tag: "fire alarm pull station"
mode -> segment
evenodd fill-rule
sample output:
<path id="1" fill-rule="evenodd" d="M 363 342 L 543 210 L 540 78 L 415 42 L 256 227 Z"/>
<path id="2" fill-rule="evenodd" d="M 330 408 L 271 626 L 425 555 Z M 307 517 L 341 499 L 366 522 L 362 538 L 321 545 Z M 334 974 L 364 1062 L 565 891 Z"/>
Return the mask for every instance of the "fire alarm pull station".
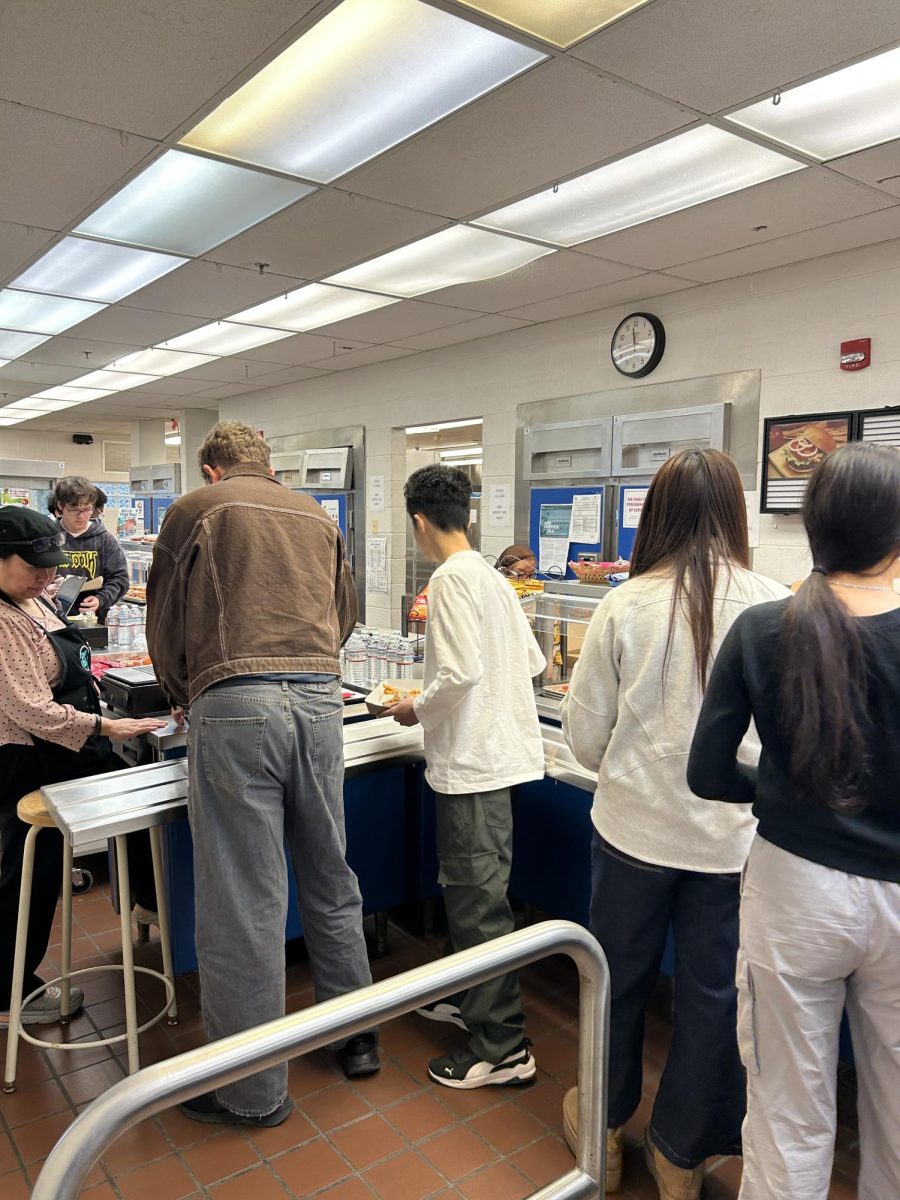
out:
<path id="1" fill-rule="evenodd" d="M 846 371 L 856 371 L 869 367 L 871 360 L 871 338 L 863 338 L 840 343 L 840 369 Z"/>

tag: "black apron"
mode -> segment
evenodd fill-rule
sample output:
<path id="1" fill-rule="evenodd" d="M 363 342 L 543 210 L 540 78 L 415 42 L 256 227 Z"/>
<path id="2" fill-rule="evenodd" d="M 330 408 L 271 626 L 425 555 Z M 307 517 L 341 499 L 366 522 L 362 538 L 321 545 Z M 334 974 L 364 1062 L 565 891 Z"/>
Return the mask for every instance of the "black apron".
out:
<path id="1" fill-rule="evenodd" d="M 59 680 L 51 689 L 54 701 L 60 704 L 68 704 L 79 711 L 100 716 L 99 690 L 91 672 L 91 650 L 77 627 L 61 617 L 65 624 L 63 629 L 48 632 L 41 624 L 25 613 L 49 640 L 61 663 L 62 672 Z M 115 757 L 110 740 L 92 733 L 78 752 L 32 734 L 41 786 L 121 768 Z M 0 600 L 12 606 L 13 602 L 0 591 Z M 49 606 L 43 603 L 49 614 L 59 616 Z"/>

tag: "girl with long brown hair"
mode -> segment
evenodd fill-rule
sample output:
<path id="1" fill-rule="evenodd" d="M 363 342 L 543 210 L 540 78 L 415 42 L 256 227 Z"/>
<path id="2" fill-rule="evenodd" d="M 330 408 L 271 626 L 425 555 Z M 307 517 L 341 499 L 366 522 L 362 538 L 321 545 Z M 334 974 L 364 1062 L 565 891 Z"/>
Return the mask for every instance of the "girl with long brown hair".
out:
<path id="1" fill-rule="evenodd" d="M 816 469 L 805 495 L 803 515 L 815 566 L 795 597 L 747 612 L 735 623 L 715 664 L 696 733 L 687 777 L 698 795 L 743 804 L 752 799 L 759 823 L 744 877 L 738 971 L 740 1048 L 748 1079 L 748 1111 L 743 1133 L 744 1163 L 740 1200 L 825 1200 L 829 1190 L 835 1141 L 838 1040 L 843 1006 L 849 1014 L 859 1086 L 858 1110 L 860 1142 L 859 1200 L 883 1200 L 900 1194 L 900 450 L 857 442 L 837 451 Z M 752 718 L 763 745 L 758 771 L 737 759 L 737 748 Z"/>
<path id="2" fill-rule="evenodd" d="M 727 807 L 694 798 L 686 782 L 687 759 L 709 672 L 718 648 L 737 616 L 750 606 L 789 595 L 785 587 L 750 571 L 745 503 L 737 468 L 728 456 L 716 450 L 688 450 L 675 455 L 657 473 L 647 493 L 633 553 L 630 579 L 603 601 L 593 617 L 563 708 L 564 735 L 579 762 L 598 773 L 593 820 L 591 927 L 609 958 L 612 992 L 606 1190 L 621 1187 L 623 1128 L 641 1102 L 644 1011 L 656 982 L 670 925 L 675 937 L 677 1002 L 673 1040 L 644 1138 L 646 1156 L 663 1200 L 699 1197 L 705 1158 L 739 1152 L 745 1088 L 736 1046 L 735 966 L 738 941 L 739 876 L 754 832 L 749 803 Z M 573 1088 L 563 1106 L 567 1136 L 575 1140 L 577 1093 Z M 742 750 L 743 762 L 755 762 L 759 745 L 750 734 Z"/>

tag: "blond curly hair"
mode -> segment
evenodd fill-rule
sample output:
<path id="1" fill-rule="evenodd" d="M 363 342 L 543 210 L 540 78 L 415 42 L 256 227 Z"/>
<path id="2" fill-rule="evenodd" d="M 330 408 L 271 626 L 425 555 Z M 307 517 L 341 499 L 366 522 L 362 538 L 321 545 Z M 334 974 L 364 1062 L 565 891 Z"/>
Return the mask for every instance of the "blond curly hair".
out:
<path id="1" fill-rule="evenodd" d="M 231 420 L 217 423 L 207 435 L 198 452 L 198 463 L 202 473 L 203 466 L 216 467 L 225 470 L 242 462 L 254 462 L 270 467 L 270 446 L 255 429 L 239 421 Z"/>

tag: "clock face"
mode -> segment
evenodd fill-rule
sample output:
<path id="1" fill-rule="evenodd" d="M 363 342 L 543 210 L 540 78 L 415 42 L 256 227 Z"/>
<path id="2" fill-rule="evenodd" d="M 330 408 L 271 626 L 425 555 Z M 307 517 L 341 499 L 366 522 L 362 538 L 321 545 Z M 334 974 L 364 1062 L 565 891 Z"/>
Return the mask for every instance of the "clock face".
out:
<path id="1" fill-rule="evenodd" d="M 662 357 L 665 346 L 665 335 L 662 322 L 650 313 L 632 313 L 619 324 L 613 335 L 610 350 L 613 365 L 621 374 L 635 378 L 647 375 L 657 366 Z"/>

